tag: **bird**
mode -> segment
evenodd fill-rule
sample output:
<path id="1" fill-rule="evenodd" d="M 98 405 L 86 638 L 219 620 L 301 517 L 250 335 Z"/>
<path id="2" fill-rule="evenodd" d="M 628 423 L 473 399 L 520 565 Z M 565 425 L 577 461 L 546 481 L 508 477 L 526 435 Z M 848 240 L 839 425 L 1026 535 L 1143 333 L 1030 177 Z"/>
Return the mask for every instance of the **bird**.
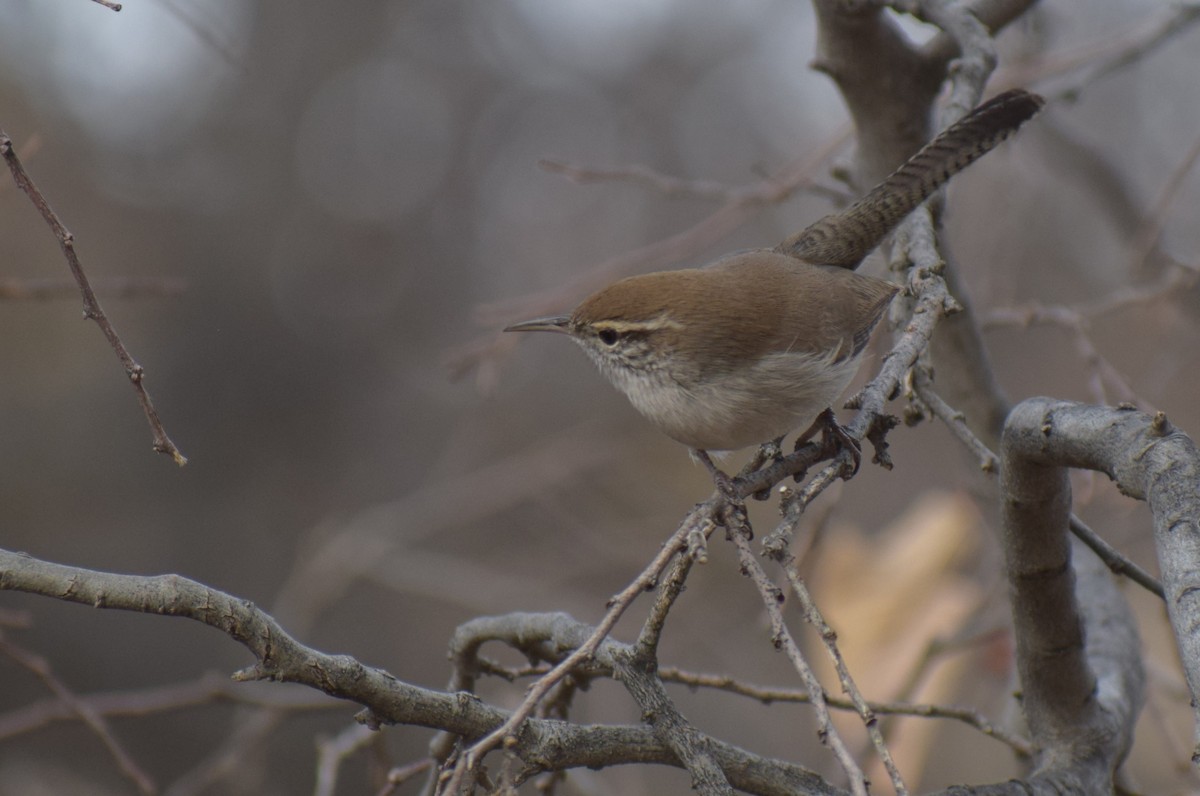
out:
<path id="1" fill-rule="evenodd" d="M 822 417 L 837 428 L 830 407 L 857 373 L 870 337 L 900 288 L 891 282 L 858 273 L 856 267 L 900 222 L 956 174 L 1010 136 L 1045 105 L 1041 96 L 1016 88 L 987 101 L 939 134 L 884 180 L 843 211 L 826 216 L 774 247 L 733 252 L 706 266 L 648 273 L 620 279 L 587 297 L 568 314 L 523 321 L 506 327 L 505 332 L 547 331 L 566 335 L 579 345 L 605 375 L 655 427 L 688 448 L 717 475 L 708 453 L 720 454 L 777 439 Z"/>

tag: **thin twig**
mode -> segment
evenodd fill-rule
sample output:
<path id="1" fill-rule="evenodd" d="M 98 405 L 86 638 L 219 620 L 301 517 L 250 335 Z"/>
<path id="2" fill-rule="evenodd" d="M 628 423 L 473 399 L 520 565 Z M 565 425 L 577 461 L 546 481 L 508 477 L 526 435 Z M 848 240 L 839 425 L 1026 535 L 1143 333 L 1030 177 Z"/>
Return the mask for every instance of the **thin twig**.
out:
<path id="1" fill-rule="evenodd" d="M 771 625 L 772 641 L 776 648 L 783 649 L 804 683 L 817 716 L 819 740 L 831 750 L 848 779 L 851 790 L 856 796 L 867 796 L 866 778 L 832 723 L 824 690 L 784 622 L 781 607 L 784 598 L 782 593 L 769 578 L 751 549 L 745 530 L 739 527 L 730 527 L 730 537 L 736 547 L 742 571 L 751 578 L 758 589 Z"/>
<path id="2" fill-rule="evenodd" d="M 1123 575 L 1162 599 L 1166 599 L 1163 584 L 1135 563 L 1120 553 L 1072 513 L 1069 519 L 1069 525 L 1071 532 L 1094 552 L 1114 574 Z"/>
<path id="3" fill-rule="evenodd" d="M 472 778 L 483 757 L 515 733 L 531 714 L 550 688 L 578 666 L 588 661 L 633 601 L 655 583 L 670 559 L 684 549 L 689 531 L 689 524 L 686 519 L 654 558 L 632 582 L 610 600 L 608 610 L 588 639 L 568 656 L 530 686 L 523 701 L 498 728 L 474 743 L 460 755 L 451 774 L 439 787 L 439 793 L 454 795 L 459 793 L 465 779 Z M 692 510 L 692 514 L 711 510 L 705 503 Z"/>
<path id="4" fill-rule="evenodd" d="M 733 790 L 715 757 L 706 737 L 685 718 L 670 699 L 658 674 L 657 648 L 666 619 L 675 601 L 682 592 L 694 559 L 685 553 L 676 557 L 660 583 L 649 615 L 635 644 L 628 650 L 615 655 L 614 676 L 622 683 L 641 709 L 645 722 L 651 726 L 657 737 L 671 748 L 691 775 L 693 789 L 703 796 L 733 796 Z"/>
<path id="5" fill-rule="evenodd" d="M 10 168 L 15 182 L 28 196 L 58 240 L 83 299 L 84 317 L 95 321 L 118 357 L 137 395 L 153 434 L 153 446 L 156 451 L 170 455 L 177 465 L 182 466 L 188 461 L 167 435 L 144 385 L 144 368 L 132 358 L 103 311 L 77 256 L 73 235 L 65 228 L 45 197 L 29 177 L 16 154 L 11 139 L 0 128 L 0 152 Z"/>
<path id="6" fill-rule="evenodd" d="M 912 372 L 911 387 L 913 393 L 932 413 L 936 418 L 940 419 L 955 436 L 978 459 L 981 472 L 992 474 L 997 473 L 999 466 L 999 459 L 971 430 L 962 413 L 952 408 L 933 390 L 928 372 L 923 368 L 914 368 Z"/>
<path id="7" fill-rule="evenodd" d="M 656 658 L 658 646 L 668 613 L 683 590 L 685 582 L 694 560 L 691 556 L 682 555 L 675 558 L 667 575 L 662 578 L 657 590 L 657 594 L 645 623 L 634 646 L 634 656 L 647 660 Z"/>
<path id="8" fill-rule="evenodd" d="M 968 724 L 983 734 L 1007 745 L 1019 756 L 1027 758 L 1033 754 L 1032 745 L 1025 739 L 999 727 L 977 711 L 963 707 L 893 701 L 867 701 L 866 705 L 876 714 L 954 720 Z M 745 683 L 727 675 L 714 675 L 691 672 L 672 667 L 660 667 L 658 674 L 663 681 L 680 684 L 693 688 L 708 688 L 751 698 L 768 705 L 776 702 L 795 703 L 811 703 L 808 692 L 800 689 L 776 688 Z M 825 698 L 829 707 L 841 710 L 858 711 L 852 700 L 827 694 Z"/>
<path id="9" fill-rule="evenodd" d="M 891 781 L 897 796 L 906 796 L 908 790 L 879 729 L 876 716 L 853 680 L 836 643 L 836 634 L 824 619 L 802 579 L 796 570 L 795 559 L 788 554 L 779 562 L 783 568 L 793 594 L 797 597 L 803 616 L 818 633 L 832 660 L 844 693 L 848 696 L 862 720 L 871 741 Z"/>
<path id="10" fill-rule="evenodd" d="M 1115 574 L 1125 576 L 1164 600 L 1165 594 L 1161 583 L 1137 564 L 1123 555 L 1091 529 L 1073 513 L 1070 517 L 1070 528 L 1073 534 L 1091 549 L 1108 567 Z M 961 420 L 961 414 L 949 407 L 933 389 L 926 376 L 918 374 L 911 381 L 918 397 L 955 433 L 962 443 L 985 463 L 990 460 L 999 461 L 995 455 Z M 998 467 L 980 466 L 984 473 L 993 476 L 998 475 Z"/>
<path id="11" fill-rule="evenodd" d="M 121 3 L 110 2 L 110 0 L 92 0 L 96 3 L 110 9 L 115 12 L 120 12 L 123 7 Z"/>

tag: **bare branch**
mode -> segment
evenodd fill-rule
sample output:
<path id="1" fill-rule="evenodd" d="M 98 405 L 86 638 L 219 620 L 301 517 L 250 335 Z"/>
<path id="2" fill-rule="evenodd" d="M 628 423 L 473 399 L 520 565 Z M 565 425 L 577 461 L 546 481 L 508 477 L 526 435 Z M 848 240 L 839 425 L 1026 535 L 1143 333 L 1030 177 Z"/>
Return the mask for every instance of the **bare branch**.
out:
<path id="1" fill-rule="evenodd" d="M 1033 748 L 1029 741 L 999 727 L 979 712 L 969 708 L 939 705 L 889 701 L 867 701 L 866 705 L 874 714 L 955 720 L 968 724 L 982 733 L 1007 745 L 1020 757 L 1032 756 Z M 716 675 L 684 671 L 673 667 L 661 667 L 657 673 L 664 682 L 678 683 L 693 688 L 709 688 L 748 697 L 769 705 L 776 702 L 807 703 L 811 701 L 808 692 L 804 690 L 761 686 L 742 682 L 728 675 Z M 849 699 L 826 694 L 826 701 L 830 708 L 858 712 L 859 708 Z"/>
<path id="2" fill-rule="evenodd" d="M 181 295 L 185 288 L 183 280 L 148 278 L 110 278 L 94 280 L 93 285 L 98 293 L 118 298 L 139 298 Z M 1 279 L 0 284 L 0 300 L 44 300 L 61 299 L 78 295 L 79 289 L 75 282 L 64 279 Z"/>
<path id="3" fill-rule="evenodd" d="M 748 188 L 707 216 L 688 228 L 666 238 L 613 257 L 582 271 L 579 276 L 563 284 L 528 295 L 481 306 L 476 311 L 476 320 L 484 326 L 494 327 L 519 318 L 561 310 L 592 290 L 636 271 L 670 266 L 708 245 L 718 242 L 751 218 L 760 207 L 784 201 L 804 186 L 812 184 L 813 176 L 849 138 L 849 130 L 845 129 L 833 137 L 816 152 L 785 167 L 778 173 Z M 497 332 L 490 332 L 459 347 L 448 357 L 451 374 L 460 377 L 475 367 L 483 367 L 480 383 L 485 387 L 494 383 L 495 376 L 493 358 L 508 354 L 517 343 L 505 343 L 495 338 L 506 338 Z"/>
<path id="4" fill-rule="evenodd" d="M 504 727 L 513 714 L 491 707 L 469 694 L 440 692 L 414 686 L 345 655 L 328 655 L 296 642 L 274 619 L 250 603 L 174 574 L 150 577 L 112 574 L 49 563 L 0 549 L 0 589 L 27 592 L 94 607 L 185 617 L 219 629 L 256 655 L 257 663 L 234 674 L 235 681 L 267 680 L 299 683 L 368 708 L 358 716 L 366 724 L 397 723 L 442 729 L 466 738 L 479 738 Z M 681 766 L 676 755 L 645 726 L 582 725 L 525 717 L 510 749 L 539 770 L 645 763 Z M 758 757 L 714 739 L 711 747 L 721 768 L 730 773 L 731 783 L 740 790 L 767 795 L 802 794 L 844 796 L 845 792 L 824 782 L 819 776 L 793 764 Z M 580 625 L 565 617 L 567 636 L 549 634 L 561 648 L 581 649 L 598 636 L 595 652 L 607 643 L 596 628 Z M 166 793 L 195 792 L 194 783 L 178 783 Z M 265 711 L 259 714 L 267 722 L 282 714 L 278 711 Z M 584 656 L 569 654 L 564 663 Z"/>
<path id="5" fill-rule="evenodd" d="M 229 703 L 293 711 L 324 710 L 343 706 L 323 696 L 273 691 L 254 692 L 231 683 L 228 677 L 212 673 L 191 681 L 150 688 L 81 695 L 76 698 L 96 715 L 107 717 L 144 716 L 208 704 Z M 58 699 L 49 699 L 30 704 L 0 715 L 0 741 L 45 728 L 53 723 L 81 718 L 79 713 Z"/>
<path id="6" fill-rule="evenodd" d="M 1105 471 L 1125 494 L 1149 502 L 1170 617 L 1195 705 L 1200 691 L 1200 634 L 1197 629 L 1200 564 L 1200 456 L 1190 438 L 1175 430 L 1161 413 L 1151 416 L 1129 409 L 1115 409 L 1039 398 L 1027 400 L 1014 409 L 1005 428 L 1004 501 L 1006 546 L 1013 589 L 1020 672 L 1030 698 L 1026 711 L 1036 738 L 1054 754 L 1074 764 L 1083 751 L 1094 755 L 1089 767 L 1115 767 L 1130 745 L 1144 680 L 1136 636 L 1124 605 L 1107 580 L 1090 575 L 1090 556 L 1078 565 L 1081 592 L 1076 603 L 1067 564 L 1071 555 L 1063 540 L 1068 522 L 1070 491 L 1065 468 L 1076 467 Z M 1065 647 L 1061 628 L 1073 622 L 1088 620 L 1087 646 Z M 1082 692 L 1099 678 L 1100 686 L 1089 693 Z M 1091 738 L 1083 749 L 1081 729 Z M 1096 783 L 1104 772 L 1090 771 Z"/>
<path id="7" fill-rule="evenodd" d="M 530 657 L 558 662 L 566 659 L 595 633 L 595 629 L 562 613 L 544 614 L 513 613 L 508 615 L 473 619 L 457 628 L 451 646 L 451 655 L 459 671 L 478 672 L 475 657 L 480 647 L 490 641 L 500 641 Z M 727 773 L 729 783 L 740 790 L 755 792 L 784 793 L 787 788 L 796 788 L 798 793 L 837 794 L 845 796 L 845 791 L 830 786 L 818 777 L 797 766 L 776 769 L 780 764 L 749 755 L 708 736 L 701 736 L 700 740 L 721 770 Z M 620 665 L 620 660 L 634 655 L 634 647 L 605 638 L 596 648 L 587 671 L 593 675 L 611 675 Z M 520 782 L 539 772 L 565 766 L 552 766 L 545 764 L 563 754 L 575 755 L 584 750 L 554 749 L 555 758 L 526 757 L 529 767 L 517 777 Z M 535 719 L 529 719 L 519 731 L 518 749 L 525 746 L 527 737 L 542 725 Z M 758 781 L 764 765 L 777 772 L 772 777 L 783 777 L 771 783 Z M 669 750 L 669 765 L 684 765 Z M 588 744 L 603 743 L 603 737 L 591 737 Z M 442 782 L 439 789 L 449 792 L 448 782 Z M 656 748 L 668 749 L 656 740 Z M 652 732 L 646 728 L 647 736 L 654 738 Z M 644 736 L 638 736 L 638 743 L 644 742 Z M 543 746 L 543 755 L 551 751 Z"/>
<path id="8" fill-rule="evenodd" d="M 549 672 L 538 679 L 529 689 L 521 705 L 499 726 L 471 745 L 458 759 L 453 774 L 441 788 L 442 793 L 457 794 L 465 778 L 469 778 L 486 754 L 510 737 L 515 738 L 522 725 L 551 688 L 564 677 L 593 656 L 629 605 L 655 583 L 670 559 L 686 547 L 689 523 L 685 520 L 646 568 L 624 589 L 610 600 L 608 611 L 586 640 L 581 643 Z M 692 512 L 711 512 L 711 507 L 701 504 Z"/>
<path id="9" fill-rule="evenodd" d="M 736 547 L 742 570 L 754 583 L 758 590 L 770 622 L 772 642 L 776 648 L 784 651 L 805 684 L 818 719 L 818 737 L 831 751 L 849 780 L 851 791 L 856 796 L 865 796 L 867 789 L 866 778 L 833 725 L 829 712 L 824 689 L 787 627 L 782 614 L 783 593 L 772 582 L 751 550 L 748 535 L 742 527 L 731 523 L 730 536 Z"/>
<path id="10" fill-rule="evenodd" d="M 13 147 L 11 139 L 0 128 L 0 153 L 9 167 L 15 182 L 28 196 L 58 240 L 72 274 L 83 297 L 84 317 L 95 321 L 118 357 L 136 393 L 153 434 L 153 450 L 170 455 L 177 465 L 184 466 L 187 460 L 167 435 L 144 384 L 144 369 L 130 355 L 103 311 L 78 258 L 73 236 L 64 226 L 43 195 L 25 171 Z"/>
<path id="11" fill-rule="evenodd" d="M 335 796 L 339 769 L 343 761 L 362 749 L 379 741 L 380 734 L 365 725 L 354 724 L 348 726 L 334 737 L 319 739 L 317 743 L 318 756 L 317 763 L 316 784 L 313 792 L 315 796 Z"/>
<path id="12" fill-rule="evenodd" d="M 807 622 L 815 628 L 833 663 L 843 692 L 847 695 L 862 720 L 871 741 L 898 795 L 902 796 L 907 790 L 899 771 L 879 729 L 877 718 L 854 681 L 836 643 L 836 634 L 825 620 L 796 569 L 796 561 L 790 556 L 783 556 L 778 560 L 784 570 L 793 594 L 797 597 L 802 612 Z"/>
<path id="13" fill-rule="evenodd" d="M 960 441 L 975 455 L 980 459 L 982 471 L 991 476 L 998 475 L 998 458 L 981 440 L 977 438 L 966 424 L 962 414 L 946 404 L 933 389 L 927 374 L 915 371 L 912 383 L 915 394 L 934 414 L 946 424 Z M 1076 516 L 1071 514 L 1069 524 L 1071 532 L 1094 552 L 1114 574 L 1126 576 L 1160 598 L 1165 598 L 1163 587 L 1155 578 L 1135 563 L 1120 553 Z"/>
<path id="14" fill-rule="evenodd" d="M 116 738 L 106 720 L 88 704 L 77 696 L 60 680 L 54 675 L 48 662 L 43 658 L 6 639 L 0 638 L 0 652 L 37 676 L 58 699 L 61 703 L 82 720 L 100 740 L 113 758 L 121 772 L 144 794 L 153 794 L 158 792 L 154 782 L 136 763 Z"/>

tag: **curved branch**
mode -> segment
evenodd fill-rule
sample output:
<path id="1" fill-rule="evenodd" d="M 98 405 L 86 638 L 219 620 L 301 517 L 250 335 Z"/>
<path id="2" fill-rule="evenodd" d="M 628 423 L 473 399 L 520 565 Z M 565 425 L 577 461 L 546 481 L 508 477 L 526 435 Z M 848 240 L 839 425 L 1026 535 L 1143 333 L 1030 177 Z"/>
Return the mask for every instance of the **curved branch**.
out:
<path id="1" fill-rule="evenodd" d="M 1070 497 L 1067 467 L 1084 468 L 1106 472 L 1124 494 L 1147 501 L 1151 509 L 1167 605 L 1195 706 L 1200 689 L 1200 474 L 1200 456 L 1193 441 L 1173 428 L 1162 413 L 1152 416 L 1137 411 L 1034 398 L 1021 403 L 1011 413 L 1004 431 L 1003 513 L 1018 644 L 1018 666 L 1026 696 L 1025 708 L 1034 737 L 1046 748 L 1043 762 L 1062 771 L 1068 763 L 1077 775 L 1096 777 L 1111 772 L 1127 752 L 1142 697 L 1144 675 L 1129 611 L 1108 577 L 1102 577 L 1090 556 L 1076 564 L 1079 589 L 1073 589 L 1067 533 Z M 1086 644 L 1080 628 L 1081 621 L 1087 628 Z"/>
<path id="2" fill-rule="evenodd" d="M 1019 403 L 1010 416 L 1005 431 L 1005 459 L 1019 477 L 1036 469 L 1082 467 L 1106 473 L 1124 494 L 1147 502 L 1152 512 L 1156 545 L 1169 617 L 1176 637 L 1194 706 L 1200 705 L 1200 453 L 1190 438 L 1174 428 L 1161 412 L 1152 416 L 1139 411 L 1038 398 Z"/>
<path id="3" fill-rule="evenodd" d="M 185 617 L 219 629 L 254 653 L 257 663 L 234 674 L 235 681 L 268 680 L 302 684 L 368 708 L 357 717 L 369 726 L 390 723 L 436 728 L 470 739 L 480 738 L 504 724 L 510 713 L 486 704 L 471 694 L 442 692 L 411 685 L 378 668 L 366 666 L 350 656 L 321 653 L 294 640 L 274 619 L 253 604 L 178 575 L 142 576 L 113 574 L 45 562 L 20 553 L 0 549 L 0 590 L 20 591 L 101 608 Z M 642 763 L 683 767 L 677 756 L 647 726 L 577 725 L 568 722 L 527 718 L 510 750 L 536 769 L 543 771 Z M 845 791 L 827 784 L 820 776 L 794 764 L 753 755 L 728 744 L 710 738 L 710 752 L 735 788 L 749 793 L 775 795 L 847 796 Z M 550 615 L 547 627 L 545 615 L 520 615 L 534 625 L 517 624 L 522 638 L 533 638 L 541 627 L 548 639 L 561 645 L 593 630 L 563 615 Z M 613 650 L 621 647 L 608 640 Z"/>

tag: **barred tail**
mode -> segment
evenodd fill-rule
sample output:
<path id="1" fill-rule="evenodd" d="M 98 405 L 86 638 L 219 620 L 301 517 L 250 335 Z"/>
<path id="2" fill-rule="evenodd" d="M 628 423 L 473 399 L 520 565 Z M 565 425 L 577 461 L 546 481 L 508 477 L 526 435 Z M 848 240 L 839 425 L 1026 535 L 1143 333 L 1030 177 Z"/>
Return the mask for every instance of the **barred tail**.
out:
<path id="1" fill-rule="evenodd" d="M 984 155 L 1009 136 L 1043 107 L 1044 98 L 1019 88 L 1003 93 L 984 103 L 937 136 L 861 199 L 842 212 L 826 216 L 778 246 L 778 251 L 808 262 L 854 268 L 871 252 L 896 225 L 957 173 Z"/>

